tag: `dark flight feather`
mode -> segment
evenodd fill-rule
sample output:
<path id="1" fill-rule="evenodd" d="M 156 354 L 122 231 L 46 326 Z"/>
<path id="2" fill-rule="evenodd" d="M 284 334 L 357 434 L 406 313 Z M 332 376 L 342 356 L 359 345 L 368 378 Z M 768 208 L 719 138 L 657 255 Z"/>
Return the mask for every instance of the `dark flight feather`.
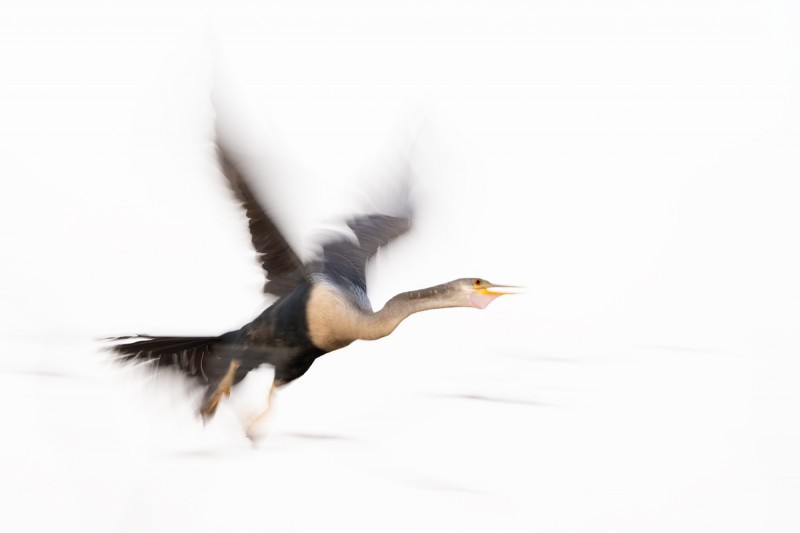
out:
<path id="1" fill-rule="evenodd" d="M 217 155 L 222 172 L 246 213 L 249 223 L 251 241 L 258 255 L 258 259 L 268 279 L 262 291 L 279 297 L 287 295 L 308 279 L 304 265 L 272 220 L 258 202 L 240 171 L 228 156 L 224 149 L 218 144 Z"/>
<path id="2" fill-rule="evenodd" d="M 357 217 L 349 221 L 348 225 L 353 231 L 357 239 L 357 243 L 345 237 L 323 244 L 323 252 L 322 271 L 330 280 L 343 286 L 347 289 L 356 288 L 366 296 L 366 267 L 368 262 L 377 252 L 379 248 L 386 245 L 394 239 L 407 232 L 411 226 L 410 217 L 400 217 L 378 214 L 373 214 Z"/>
<path id="3" fill-rule="evenodd" d="M 372 214 L 355 217 L 347 222 L 357 238 L 355 242 L 344 236 L 327 241 L 322 246 L 321 258 L 304 265 L 269 216 L 256 199 L 245 178 L 227 154 L 222 145 L 217 145 L 217 156 L 223 173 L 248 217 L 251 240 L 259 256 L 259 260 L 268 279 L 263 291 L 280 297 L 287 295 L 308 279 L 311 273 L 320 273 L 330 280 L 349 290 L 355 289 L 366 297 L 366 267 L 368 262 L 376 253 L 378 249 L 409 230 L 411 226 L 411 212 L 406 198 L 403 208 L 406 214 L 399 216 Z"/>

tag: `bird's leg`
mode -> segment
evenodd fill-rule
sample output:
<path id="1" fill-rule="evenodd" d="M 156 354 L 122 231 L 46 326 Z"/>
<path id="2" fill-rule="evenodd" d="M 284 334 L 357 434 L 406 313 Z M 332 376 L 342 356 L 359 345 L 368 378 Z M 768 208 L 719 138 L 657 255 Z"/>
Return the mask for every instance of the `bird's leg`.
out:
<path id="1" fill-rule="evenodd" d="M 200 410 L 200 414 L 205 422 L 213 416 L 223 395 L 230 396 L 231 387 L 237 370 L 240 363 L 235 359 L 231 361 L 226 373 L 204 403 Z"/>
<path id="2" fill-rule="evenodd" d="M 271 412 L 276 392 L 278 388 L 285 384 L 285 382 L 279 379 L 275 379 L 273 382 L 268 394 L 267 400 L 267 404 L 263 411 L 256 416 L 249 424 L 247 428 L 247 436 L 251 441 L 255 441 L 260 436 L 257 431 L 259 427 L 268 417 Z"/>

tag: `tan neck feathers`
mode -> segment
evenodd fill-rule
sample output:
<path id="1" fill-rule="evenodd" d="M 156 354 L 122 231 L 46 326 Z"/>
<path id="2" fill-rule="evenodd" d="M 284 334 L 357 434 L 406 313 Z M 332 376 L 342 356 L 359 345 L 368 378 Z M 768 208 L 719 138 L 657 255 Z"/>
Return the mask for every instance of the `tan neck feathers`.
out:
<path id="1" fill-rule="evenodd" d="M 399 294 L 388 301 L 381 311 L 375 312 L 361 308 L 337 288 L 331 285 L 317 284 L 312 289 L 308 304 L 307 317 L 311 341 L 319 348 L 331 351 L 345 346 L 356 340 L 374 340 L 389 335 L 406 318 L 416 312 L 432 309 L 456 306 L 447 298 L 448 293 L 444 285 Z"/>

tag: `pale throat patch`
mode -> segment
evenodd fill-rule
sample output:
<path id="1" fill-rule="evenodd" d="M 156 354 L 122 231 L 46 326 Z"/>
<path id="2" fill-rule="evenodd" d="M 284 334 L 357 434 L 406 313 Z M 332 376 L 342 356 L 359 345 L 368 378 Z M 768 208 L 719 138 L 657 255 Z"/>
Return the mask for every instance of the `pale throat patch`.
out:
<path id="1" fill-rule="evenodd" d="M 356 329 L 359 317 L 359 312 L 350 301 L 339 289 L 327 283 L 316 283 L 312 285 L 306 311 L 306 315 L 310 340 L 318 348 L 329 351 L 335 350 L 346 346 L 356 339 Z"/>
<path id="2" fill-rule="evenodd" d="M 475 307 L 481 309 L 485 308 L 496 298 L 501 295 L 497 294 L 474 293 L 469 296 L 471 304 Z"/>

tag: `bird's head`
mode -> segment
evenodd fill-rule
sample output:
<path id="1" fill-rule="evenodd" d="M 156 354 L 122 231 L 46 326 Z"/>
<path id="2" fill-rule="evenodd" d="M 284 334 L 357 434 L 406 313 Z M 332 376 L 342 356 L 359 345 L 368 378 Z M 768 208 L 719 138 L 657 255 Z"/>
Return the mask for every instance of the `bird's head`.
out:
<path id="1" fill-rule="evenodd" d="M 497 285 L 481 278 L 463 278 L 451 282 L 454 289 L 463 297 L 463 306 L 484 309 L 495 299 L 500 296 L 507 294 L 514 294 L 519 287 L 507 285 Z"/>

